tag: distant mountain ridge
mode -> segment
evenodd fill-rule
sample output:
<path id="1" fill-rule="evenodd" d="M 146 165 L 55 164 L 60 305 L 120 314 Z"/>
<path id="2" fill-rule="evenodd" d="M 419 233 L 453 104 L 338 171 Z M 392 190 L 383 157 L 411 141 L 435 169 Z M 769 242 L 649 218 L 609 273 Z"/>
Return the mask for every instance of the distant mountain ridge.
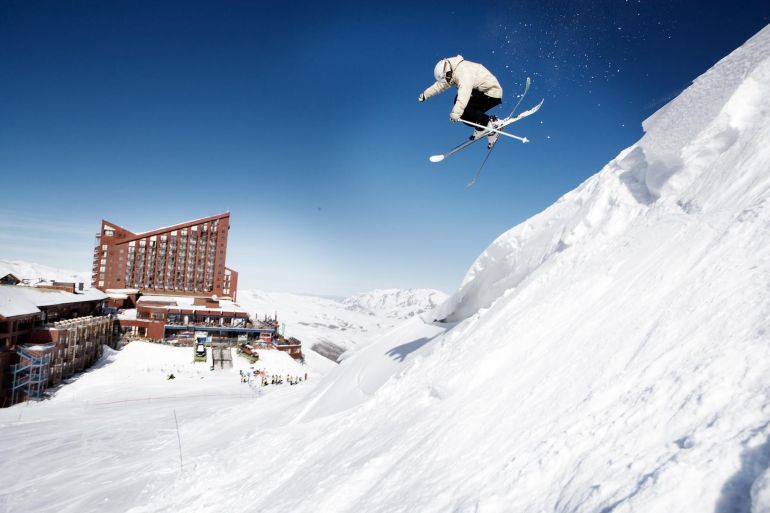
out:
<path id="1" fill-rule="evenodd" d="M 348 310 L 365 312 L 372 315 L 376 314 L 391 318 L 406 319 L 426 312 L 435 308 L 447 299 L 448 295 L 435 289 L 417 288 L 407 289 L 378 289 L 348 297 L 342 301 Z"/>
<path id="2" fill-rule="evenodd" d="M 284 326 L 286 336 L 294 336 L 300 339 L 306 347 L 336 362 L 344 352 L 357 350 L 370 344 L 373 340 L 405 320 L 429 311 L 449 297 L 436 289 L 410 289 L 388 289 L 374 290 L 339 300 L 308 295 L 263 291 L 255 289 L 243 289 L 238 292 L 238 303 L 251 314 L 257 317 L 277 315 L 279 320 Z"/>

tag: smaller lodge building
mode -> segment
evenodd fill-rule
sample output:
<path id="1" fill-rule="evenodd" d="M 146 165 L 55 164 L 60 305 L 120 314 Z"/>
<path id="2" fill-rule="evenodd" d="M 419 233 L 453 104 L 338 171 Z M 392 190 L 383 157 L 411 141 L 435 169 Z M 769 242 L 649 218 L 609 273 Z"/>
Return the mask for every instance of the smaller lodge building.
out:
<path id="1" fill-rule="evenodd" d="M 285 339 L 279 332 L 280 325 L 276 319 L 252 320 L 247 312 L 231 300 L 214 297 L 163 296 L 145 295 L 136 299 L 136 309 L 124 311 L 119 316 L 121 327 L 129 337 L 133 337 L 158 341 L 175 340 L 182 343 L 192 343 L 196 332 L 205 332 L 216 343 L 231 343 L 241 345 L 244 349 L 255 348 L 266 348 L 277 349 L 288 353 L 295 359 L 302 359 L 301 342 L 295 338 Z"/>
<path id="2" fill-rule="evenodd" d="M 114 347 L 119 339 L 119 325 L 114 317 L 103 315 L 103 306 L 106 296 L 95 288 L 76 293 L 73 284 L 59 284 L 49 287 L 34 287 L 8 284 L 0 286 L 0 407 L 6 407 L 31 398 L 42 398 L 46 388 L 60 384 L 63 380 L 90 367 L 101 355 L 105 344 Z M 12 279 L 4 283 L 13 283 Z"/>

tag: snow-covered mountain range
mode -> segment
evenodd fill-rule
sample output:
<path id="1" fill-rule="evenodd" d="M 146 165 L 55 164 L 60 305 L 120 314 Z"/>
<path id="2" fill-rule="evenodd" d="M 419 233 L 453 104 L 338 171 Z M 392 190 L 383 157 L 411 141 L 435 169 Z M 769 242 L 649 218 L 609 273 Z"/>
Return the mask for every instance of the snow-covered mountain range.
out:
<path id="1" fill-rule="evenodd" d="M 683 93 L 644 122 L 645 136 L 545 211 L 500 236 L 473 264 L 459 290 L 438 308 L 380 332 L 321 378 L 242 400 L 234 398 L 214 404 L 183 393 L 186 387 L 201 387 L 199 377 L 168 383 L 168 401 L 89 406 L 88 399 L 109 376 L 110 364 L 85 375 L 79 398 L 56 397 L 48 403 L 0 410 L 0 452 L 13 472 L 0 475 L 0 488 L 11 490 L 9 511 L 110 511 L 412 512 L 542 512 L 576 513 L 667 512 L 770 512 L 770 153 L 770 26 L 703 74 Z M 30 453 L 46 453 L 46 472 L 27 464 Z M 153 380 L 145 376 L 135 384 L 137 394 Z M 131 425 L 130 418 L 142 418 L 141 428 Z"/>
<path id="2" fill-rule="evenodd" d="M 444 302 L 448 297 L 445 293 L 432 289 L 380 289 L 351 296 L 341 301 L 350 310 L 359 311 L 373 315 L 383 315 L 388 318 L 405 319 L 432 310 L 438 305 Z"/>

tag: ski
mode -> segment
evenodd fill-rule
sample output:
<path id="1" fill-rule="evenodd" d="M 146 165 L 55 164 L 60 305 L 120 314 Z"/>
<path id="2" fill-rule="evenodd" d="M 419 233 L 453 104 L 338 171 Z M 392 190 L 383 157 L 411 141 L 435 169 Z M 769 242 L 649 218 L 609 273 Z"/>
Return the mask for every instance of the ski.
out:
<path id="1" fill-rule="evenodd" d="M 473 179 L 466 184 L 466 188 L 473 187 L 477 181 L 495 146 L 496 146 L 496 141 L 488 150 L 486 155 L 473 178 Z M 521 103 L 531 84 L 531 79 L 527 77 L 525 89 L 521 96 L 508 117 L 511 118 Z M 544 100 L 544 99 L 534 107 L 522 113 L 514 119 L 521 119 L 522 117 L 526 117 L 533 114 L 539 110 Z"/>
<path id="2" fill-rule="evenodd" d="M 466 188 L 469 188 L 475 185 L 483 169 L 496 145 L 497 141 L 496 141 L 489 147 L 485 157 L 472 180 L 466 184 Z M 544 99 L 534 107 L 518 115 L 514 120 L 517 120 L 533 114 L 539 110 L 544 101 Z M 513 109 L 511 116 L 521 102 L 521 99 Z M 530 81 L 528 77 L 527 82 L 527 88 L 528 90 Z M 528 142 L 528 139 L 522 138 L 522 142 Z M 509 135 L 504 133 L 503 133 L 505 135 Z"/>
<path id="3" fill-rule="evenodd" d="M 475 142 L 485 137 L 490 132 L 496 132 L 502 135 L 519 140 L 524 143 L 529 142 L 528 138 L 516 136 L 500 130 L 512 124 L 537 112 L 543 104 L 544 98 L 538 104 L 526 111 L 522 112 L 514 117 L 512 115 L 504 119 L 500 126 L 500 129 L 492 129 L 467 121 L 463 121 L 463 123 L 486 130 L 481 136 L 472 140 L 466 141 L 445 153 L 438 155 L 434 155 L 428 158 L 432 162 L 441 162 L 446 158 Z"/>
<path id="4" fill-rule="evenodd" d="M 462 120 L 464 124 L 484 130 L 479 136 L 462 143 L 443 154 L 430 156 L 429 159 L 432 162 L 439 162 L 493 133 L 518 140 L 523 143 L 529 142 L 528 138 L 515 135 L 504 131 L 503 129 L 512 124 L 537 112 L 541 107 L 544 102 L 544 99 L 531 108 L 515 116 L 514 115 L 527 93 L 531 85 L 531 79 L 527 77 L 524 91 L 520 96 L 509 115 L 500 122 L 496 128 L 492 128 L 464 120 Z M 475 185 L 492 152 L 496 145 L 496 140 L 488 149 L 487 153 L 472 180 L 466 184 L 466 189 Z"/>
<path id="5" fill-rule="evenodd" d="M 518 140 L 523 143 L 529 142 L 528 138 L 515 135 L 501 130 L 503 128 L 509 123 L 501 125 L 500 129 L 489 128 L 482 125 L 478 124 L 468 121 L 463 122 L 471 126 L 486 130 L 486 132 L 479 137 L 479 139 L 485 136 L 490 132 L 496 133 L 504 136 Z"/>
<path id="6" fill-rule="evenodd" d="M 512 117 L 516 110 L 519 106 L 523 100 L 527 93 L 531 85 L 531 78 L 527 77 L 526 81 L 525 88 L 518 101 L 512 110 L 508 117 L 508 118 Z"/>
<path id="7" fill-rule="evenodd" d="M 516 116 L 511 118 L 509 123 L 506 123 L 506 126 L 511 123 L 515 122 L 534 114 L 539 110 L 544 102 L 544 99 L 540 99 L 542 100 L 537 104 L 528 110 L 522 112 Z"/>
<path id="8" fill-rule="evenodd" d="M 432 162 L 439 162 L 470 145 L 482 139 L 483 137 L 467 140 L 443 154 L 430 156 L 429 159 Z"/>
<path id="9" fill-rule="evenodd" d="M 482 138 L 481 136 L 464 142 L 453 148 L 444 154 L 432 156 L 428 159 L 432 162 L 439 162 L 451 155 L 461 150 Z M 516 104 L 507 118 L 511 118 L 516 110 L 523 100 L 527 93 L 531 85 L 531 78 L 527 77 L 524 90 L 520 96 Z"/>
<path id="10" fill-rule="evenodd" d="M 485 157 L 477 171 L 473 179 L 466 184 L 466 188 L 470 188 L 470 187 L 474 186 L 480 175 L 496 144 L 489 148 Z"/>

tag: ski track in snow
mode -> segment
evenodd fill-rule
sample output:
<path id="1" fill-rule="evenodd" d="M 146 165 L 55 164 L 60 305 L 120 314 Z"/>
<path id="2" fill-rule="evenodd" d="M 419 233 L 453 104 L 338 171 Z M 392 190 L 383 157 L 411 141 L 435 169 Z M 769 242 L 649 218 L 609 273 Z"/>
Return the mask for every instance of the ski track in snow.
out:
<path id="1" fill-rule="evenodd" d="M 457 292 L 437 309 L 393 327 L 343 359 L 336 368 L 297 387 L 274 388 L 260 395 L 213 401 L 181 397 L 169 402 L 149 401 L 109 408 L 92 401 L 115 393 L 114 375 L 123 376 L 123 386 L 140 394 L 177 386 L 183 395 L 202 390 L 234 393 L 248 389 L 213 375 L 197 380 L 194 372 L 171 383 L 159 380 L 159 369 L 142 374 L 142 364 L 124 352 L 111 356 L 115 361 L 80 378 L 103 387 L 76 387 L 48 402 L 0 410 L 2 461 L 17 471 L 0 476 L 8 511 L 385 512 L 662 512 L 767 513 L 770 508 L 770 178 L 770 26 L 696 80 L 692 86 L 645 122 L 645 137 L 539 215 L 503 234 L 475 261 Z M 173 411 L 179 419 L 184 463 L 180 466 Z M 36 457 L 47 462 L 45 471 L 27 463 Z"/>

